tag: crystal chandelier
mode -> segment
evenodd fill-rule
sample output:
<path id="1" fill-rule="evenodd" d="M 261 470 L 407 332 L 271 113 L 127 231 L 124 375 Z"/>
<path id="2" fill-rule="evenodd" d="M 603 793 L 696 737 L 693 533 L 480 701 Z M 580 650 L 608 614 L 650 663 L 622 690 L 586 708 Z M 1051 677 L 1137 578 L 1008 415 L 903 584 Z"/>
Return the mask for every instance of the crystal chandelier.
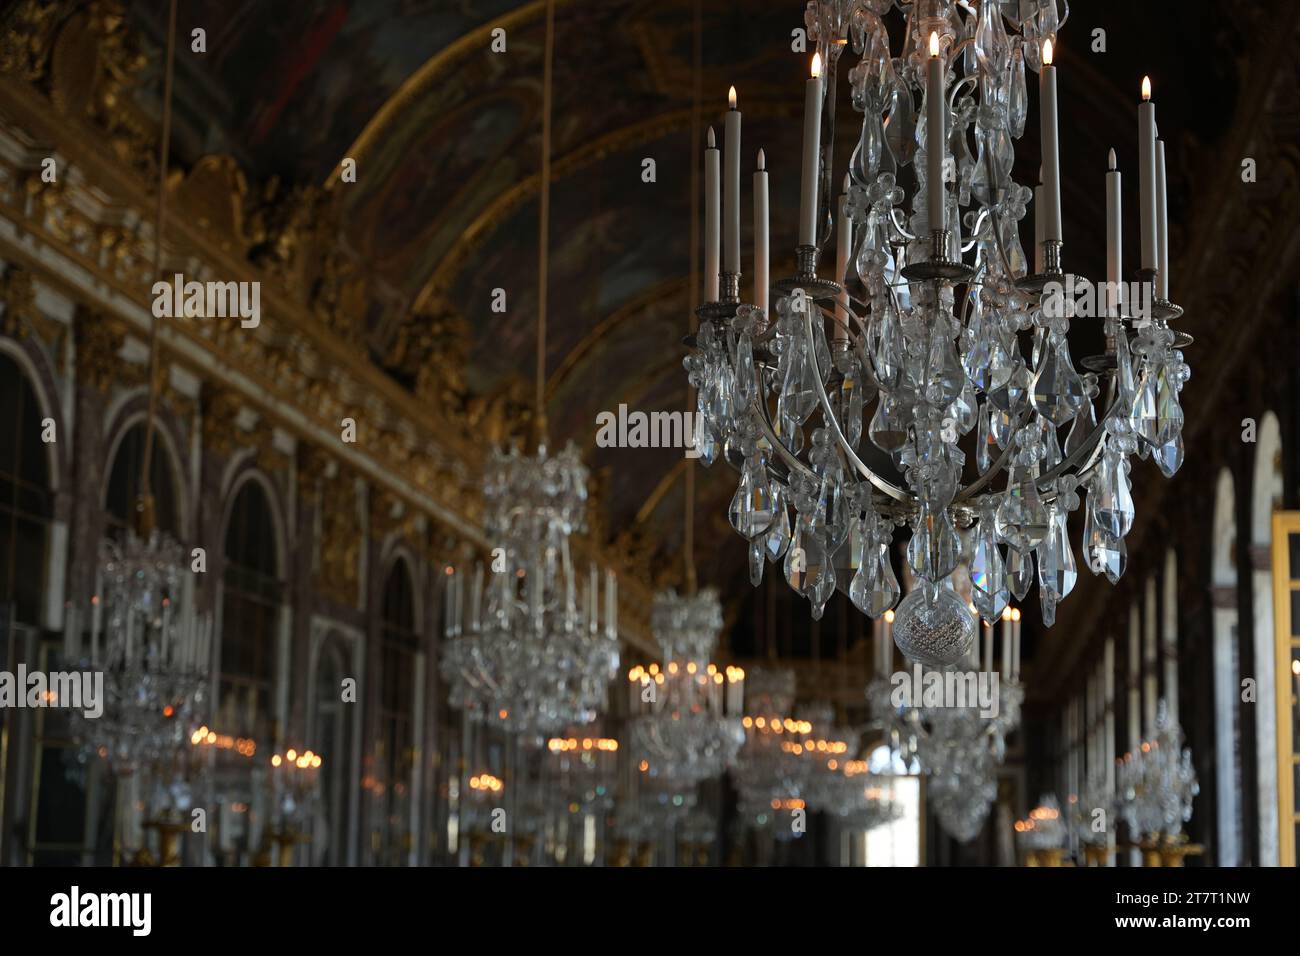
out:
<path id="1" fill-rule="evenodd" d="M 541 197 L 538 248 L 538 300 L 533 455 L 493 450 L 485 469 L 486 533 L 496 553 L 492 582 L 485 585 L 482 568 L 477 568 L 466 605 L 464 575 L 452 574 L 445 614 L 446 646 L 441 668 L 451 688 L 450 701 L 470 717 L 499 723 L 508 731 L 542 737 L 591 722 L 605 705 L 607 685 L 617 674 L 616 580 L 611 570 L 605 573 L 602 601 L 600 577 L 594 562 L 584 588 L 570 550 L 570 536 L 585 529 L 588 473 L 572 443 L 556 456 L 548 453 L 545 395 L 552 84 L 554 37 L 554 0 L 547 0 L 544 62 Z"/>
<path id="2" fill-rule="evenodd" d="M 630 733 L 634 751 L 681 785 L 691 785 L 721 774 L 745 740 L 741 720 L 744 671 L 730 666 L 722 669 L 710 662 L 723 621 L 721 607 L 715 589 L 705 589 L 692 596 L 678 595 L 673 589 L 656 596 L 652 612 L 652 625 L 666 663 L 634 668 L 629 674 Z"/>
<path id="3" fill-rule="evenodd" d="M 581 583 L 571 552 L 569 535 L 584 528 L 588 474 L 572 445 L 553 457 L 540 445 L 536 457 L 496 450 L 490 456 L 484 483 L 487 535 L 500 549 L 504 568 L 486 581 L 482 566 L 476 568 L 467 598 L 464 573 L 450 575 L 445 614 L 446 645 L 441 667 L 450 685 L 450 702 L 473 719 L 486 719 L 512 732 L 545 735 L 591 722 L 605 705 L 607 685 L 617 672 L 616 580 L 611 570 L 602 579 L 593 563 L 586 581 Z"/>
<path id="4" fill-rule="evenodd" d="M 1098 310 L 1108 345 L 1076 370 L 1067 339 L 1075 303 L 1062 292 L 1074 282 L 1063 271 L 1054 54 L 1060 25 L 1055 0 L 968 3 L 942 0 L 811 0 L 805 21 L 817 49 L 806 90 L 797 275 L 771 284 L 768 278 L 767 176 L 761 151 L 755 176 L 755 301 L 741 303 L 739 237 L 740 114 L 734 99 L 726 118 L 726 170 L 711 135 L 705 163 L 706 300 L 685 366 L 698 393 L 698 448 L 706 465 L 721 456 L 741 472 L 729 520 L 749 544 L 750 579 L 757 585 L 768 561 L 782 560 L 783 576 L 819 616 L 837 586 L 866 614 L 876 618 L 900 596 L 888 559 L 896 526 L 912 531 L 905 556 L 919 584 L 898 606 L 895 639 L 903 653 L 931 664 L 952 663 L 973 643 L 977 626 L 965 603 L 951 593 L 950 574 L 968 564 L 978 614 L 990 623 L 1037 579 L 1043 620 L 1049 627 L 1078 574 L 1066 522 L 1086 492 L 1083 550 L 1089 570 L 1117 581 L 1127 561 L 1124 539 L 1133 522 L 1129 459 L 1151 457 L 1167 477 L 1182 464 L 1180 393 L 1190 373 L 1180 350 L 1192 341 L 1169 327 L 1182 311 L 1169 301 L 1163 158 L 1147 83 L 1140 108 L 1142 293 L 1121 296 L 1120 175 L 1112 159 L 1106 179 L 1108 271 Z M 838 61 L 849 45 L 860 59 L 847 75 L 852 105 L 864 118 L 838 202 L 831 194 Z M 1038 73 L 1044 183 L 1036 190 L 1012 181 L 1013 142 L 1023 134 L 1029 105 L 1025 68 Z M 1021 247 L 1019 226 L 1032 197 L 1037 238 L 1032 264 Z M 885 21 L 896 6 L 906 20 L 902 49 L 894 56 Z M 833 280 L 817 275 L 818 258 L 834 231 L 838 250 Z M 852 272 L 860 282 L 861 299 L 844 284 Z"/>
<path id="5" fill-rule="evenodd" d="M 1136 753 L 1125 754 L 1117 768 L 1117 800 L 1120 812 L 1134 838 L 1148 841 L 1177 840 L 1181 837 L 1183 824 L 1191 818 L 1193 801 L 1199 790 L 1190 749 L 1185 747 L 1183 730 L 1177 721 L 1171 718 L 1165 699 L 1158 702 L 1156 721 Z"/>
<path id="6" fill-rule="evenodd" d="M 1050 851 L 1064 848 L 1068 834 L 1068 829 L 1058 801 L 1055 795 L 1049 793 L 1040 798 L 1039 805 L 1032 810 L 1026 819 L 1016 821 L 1014 826 L 1020 845 L 1028 851 Z"/>
<path id="7" fill-rule="evenodd" d="M 179 544 L 154 528 L 144 536 L 128 530 L 122 543 L 106 539 L 101 543 L 100 588 L 92 606 L 89 647 L 83 646 L 81 613 L 69 608 L 66 639 L 83 666 L 104 673 L 104 713 L 94 720 L 74 713 L 74 733 L 87 753 L 105 757 L 119 772 L 128 773 L 144 765 L 167 762 L 178 752 L 203 714 L 210 670 L 211 616 L 196 614 L 187 582 L 190 572 Z"/>

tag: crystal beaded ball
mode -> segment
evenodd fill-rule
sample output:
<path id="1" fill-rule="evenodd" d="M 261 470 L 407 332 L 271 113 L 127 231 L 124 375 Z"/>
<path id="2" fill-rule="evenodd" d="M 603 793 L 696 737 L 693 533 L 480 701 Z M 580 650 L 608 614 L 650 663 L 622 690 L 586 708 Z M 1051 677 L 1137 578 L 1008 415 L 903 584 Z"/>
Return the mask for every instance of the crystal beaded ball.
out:
<path id="1" fill-rule="evenodd" d="M 922 586 L 909 593 L 900 603 L 895 613 L 893 634 L 896 645 L 909 660 L 928 666 L 952 665 L 967 654 L 976 636 L 977 626 L 975 619 L 961 599 L 952 591 L 941 588 L 935 589 Z"/>

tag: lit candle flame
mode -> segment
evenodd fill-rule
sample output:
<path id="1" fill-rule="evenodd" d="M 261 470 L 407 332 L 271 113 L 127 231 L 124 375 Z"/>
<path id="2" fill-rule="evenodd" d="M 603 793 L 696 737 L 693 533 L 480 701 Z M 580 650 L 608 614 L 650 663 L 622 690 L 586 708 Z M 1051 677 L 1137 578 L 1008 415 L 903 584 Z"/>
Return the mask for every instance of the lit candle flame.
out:
<path id="1" fill-rule="evenodd" d="M 931 57 L 938 57 L 939 53 L 939 38 L 936 31 L 932 31 L 929 40 L 929 52 Z"/>
<path id="2" fill-rule="evenodd" d="M 1042 61 L 1044 65 L 1049 66 L 1053 64 L 1053 41 L 1049 38 L 1044 41 L 1042 51 Z"/>
<path id="3" fill-rule="evenodd" d="M 1143 101 L 1148 101 L 1151 99 L 1152 89 L 1151 81 L 1149 76 L 1144 76 L 1141 85 L 1141 93 Z"/>
<path id="4" fill-rule="evenodd" d="M 818 79 L 821 75 L 822 65 L 819 51 L 814 54 L 811 66 L 811 76 Z"/>
<path id="5" fill-rule="evenodd" d="M 894 610 L 890 609 L 885 612 L 884 617 L 885 621 L 892 624 L 895 618 Z"/>
<path id="6" fill-rule="evenodd" d="M 734 110 L 737 108 L 737 93 L 734 85 L 730 87 L 728 97 L 729 109 Z"/>

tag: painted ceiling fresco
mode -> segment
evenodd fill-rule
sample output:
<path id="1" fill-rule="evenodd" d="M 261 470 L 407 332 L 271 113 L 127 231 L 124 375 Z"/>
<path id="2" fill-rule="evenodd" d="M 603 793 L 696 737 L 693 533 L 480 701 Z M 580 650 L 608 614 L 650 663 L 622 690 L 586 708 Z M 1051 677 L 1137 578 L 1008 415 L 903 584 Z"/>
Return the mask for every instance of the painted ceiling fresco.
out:
<path id="1" fill-rule="evenodd" d="M 457 371 L 477 391 L 531 383 L 535 337 L 544 4 L 538 0 L 303 0 L 293 3 L 197 0 L 183 5 L 179 32 L 206 25 L 209 53 L 178 73 L 178 97 L 188 104 L 190 150 L 232 153 L 258 183 L 276 175 L 289 183 L 324 185 L 345 155 L 357 159 L 359 179 L 342 196 L 346 242 L 371 277 L 376 302 L 369 346 L 378 362 L 401 327 L 434 300 L 456 312 L 468 330 L 468 366 Z M 679 577 L 683 505 L 681 451 L 595 448 L 595 415 L 624 403 L 644 411 L 685 409 L 682 336 L 688 331 L 692 141 L 692 0 L 557 0 L 547 392 L 552 439 L 579 444 L 604 488 L 606 534 L 639 540 L 662 582 Z M 1218 31 L 1179 30 L 1184 45 L 1162 44 L 1148 58 L 1144 39 L 1167 25 L 1160 5 L 1100 0 L 1076 6 L 1058 58 L 1062 102 L 1070 105 L 1062 152 L 1067 263 L 1084 275 L 1103 270 L 1105 152 L 1113 145 L 1123 168 L 1136 169 L 1136 100 L 1142 72 L 1152 75 L 1170 155 L 1170 228 L 1177 240 L 1195 171 L 1184 168 L 1180 140 L 1214 144 L 1222 137 L 1236 97 Z M 766 147 L 771 172 L 773 276 L 789 271 L 797 197 L 801 96 L 806 57 L 790 52 L 790 29 L 803 24 L 800 0 L 703 0 L 702 124 L 720 123 L 728 85 L 737 85 L 745 118 L 742 169 L 751 170 L 758 147 Z M 722 465 L 698 475 L 697 557 L 704 581 L 728 588 L 746 575 L 743 542 L 725 529 L 725 505 L 734 490 L 734 474 Z M 842 85 L 836 150 L 844 164 L 861 124 Z M 1032 116 L 1018 153 L 1017 181 L 1029 182 L 1037 163 L 1037 130 Z M 1180 3 L 1179 18 L 1212 24 L 1212 0 Z M 157 37 L 161 5 L 141 1 L 130 14 Z M 1093 27 L 1108 28 L 1104 56 L 1087 50 Z M 507 29 L 507 53 L 490 52 L 490 29 Z M 489 305 L 494 288 L 507 290 L 508 312 L 493 314 Z M 656 159 L 656 182 L 642 183 L 642 159 Z"/>

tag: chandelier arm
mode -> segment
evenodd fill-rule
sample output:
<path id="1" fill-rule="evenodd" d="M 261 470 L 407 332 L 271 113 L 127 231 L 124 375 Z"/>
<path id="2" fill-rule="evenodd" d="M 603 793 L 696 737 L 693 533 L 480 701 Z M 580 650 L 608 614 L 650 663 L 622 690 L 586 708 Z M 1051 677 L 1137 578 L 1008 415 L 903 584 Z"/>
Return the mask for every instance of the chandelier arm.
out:
<path id="1" fill-rule="evenodd" d="M 976 221 L 971 232 L 972 238 L 970 242 L 960 248 L 963 254 L 967 252 L 977 244 L 978 240 L 978 234 L 982 226 L 984 221 L 990 214 L 987 206 L 982 206 L 979 213 Z"/>
<path id="2" fill-rule="evenodd" d="M 857 454 L 848 442 L 832 409 L 822 378 L 822 374 L 813 345 L 812 309 L 805 309 L 805 331 L 808 342 L 809 358 L 813 369 L 817 395 L 825 418 L 842 451 L 850 463 L 861 475 L 879 490 L 895 500 L 910 504 L 915 502 L 914 496 L 876 474 Z"/>
<path id="3" fill-rule="evenodd" d="M 919 237 L 913 234 L 899 221 L 898 217 L 901 216 L 898 207 L 895 206 L 890 208 L 890 216 L 891 222 L 896 230 L 907 239 L 911 241 L 916 241 Z"/>

